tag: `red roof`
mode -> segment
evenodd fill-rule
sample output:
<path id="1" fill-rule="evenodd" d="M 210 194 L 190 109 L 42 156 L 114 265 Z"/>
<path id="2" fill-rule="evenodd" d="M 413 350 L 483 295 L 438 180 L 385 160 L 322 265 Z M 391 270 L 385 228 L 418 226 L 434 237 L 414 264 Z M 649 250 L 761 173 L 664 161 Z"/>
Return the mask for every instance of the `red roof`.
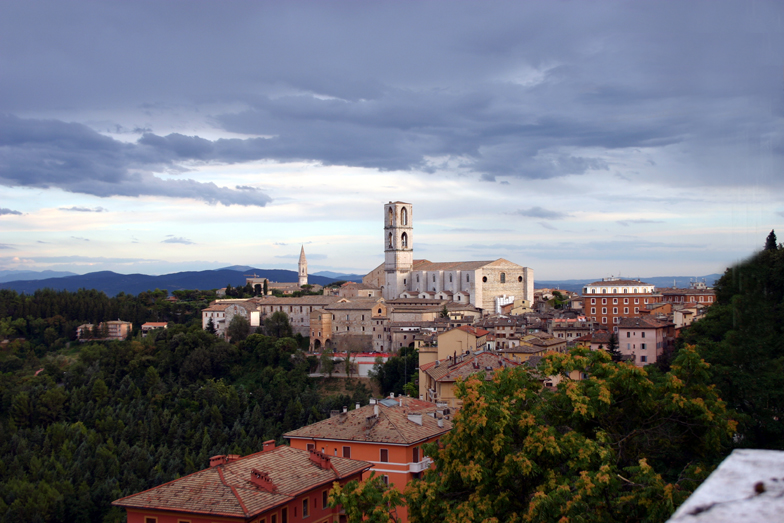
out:
<path id="1" fill-rule="evenodd" d="M 472 326 L 465 325 L 456 328 L 473 335 L 477 337 L 485 336 L 490 332 L 484 329 Z"/>
<path id="2" fill-rule="evenodd" d="M 288 503 L 304 492 L 320 487 L 330 487 L 335 480 L 359 474 L 373 466 L 368 462 L 314 453 L 322 457 L 328 466 L 322 467 L 311 459 L 311 452 L 284 446 L 279 447 L 240 458 L 234 461 L 205 469 L 142 492 L 118 499 L 111 505 L 129 508 L 163 510 L 183 513 L 230 517 L 251 518 L 277 506 Z M 274 488 L 266 487 L 252 476 L 259 471 Z"/>

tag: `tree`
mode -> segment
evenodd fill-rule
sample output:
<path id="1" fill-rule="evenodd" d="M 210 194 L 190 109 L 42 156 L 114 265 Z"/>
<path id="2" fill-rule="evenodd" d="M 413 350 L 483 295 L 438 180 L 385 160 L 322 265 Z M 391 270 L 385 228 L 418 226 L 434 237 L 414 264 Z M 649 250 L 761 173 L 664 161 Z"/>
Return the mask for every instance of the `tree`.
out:
<path id="1" fill-rule="evenodd" d="M 210 318 L 207 324 L 207 326 L 205 330 L 211 334 L 215 334 L 217 331 L 213 318 Z"/>
<path id="2" fill-rule="evenodd" d="M 774 449 L 784 449 L 784 306 L 784 249 L 762 250 L 749 259 L 727 270 L 715 285 L 716 301 L 708 310 L 705 317 L 694 323 L 680 335 L 679 344 L 694 344 L 703 358 L 711 365 L 710 372 L 722 398 L 738 413 L 739 426 L 737 444 L 742 447 Z"/>
<path id="3" fill-rule="evenodd" d="M 764 249 L 764 250 L 769 251 L 773 251 L 777 250 L 777 238 L 773 229 L 769 234 L 766 239 L 766 243 Z"/>
<path id="4" fill-rule="evenodd" d="M 268 280 L 266 279 L 264 279 L 263 284 L 263 295 L 266 296 L 268 295 Z"/>
<path id="5" fill-rule="evenodd" d="M 609 337 L 607 350 L 611 357 L 613 362 L 620 362 L 622 355 L 619 346 L 617 334 L 614 332 L 612 332 Z"/>
<path id="6" fill-rule="evenodd" d="M 267 335 L 278 338 L 291 337 L 293 332 L 290 324 L 288 315 L 284 312 L 280 311 L 276 311 L 269 317 L 264 320 L 264 330 Z"/>
<path id="7" fill-rule="evenodd" d="M 326 373 L 331 379 L 334 369 L 334 363 L 332 355 L 332 351 L 324 349 L 319 359 L 321 374 Z"/>
<path id="8" fill-rule="evenodd" d="M 226 331 L 228 339 L 237 342 L 245 340 L 248 336 L 250 332 L 250 322 L 240 314 L 236 314 L 232 319 Z"/>
<path id="9" fill-rule="evenodd" d="M 443 308 L 440 312 L 439 317 L 441 318 L 448 319 L 450 318 L 449 313 L 449 311 L 446 305 L 446 303 Z"/>
<path id="10" fill-rule="evenodd" d="M 428 470 L 422 481 L 412 481 L 405 492 L 411 521 L 576 521 L 593 522 L 616 521 L 665 521 L 724 455 L 723 451 L 736 427 L 708 379 L 707 365 L 692 348 L 683 349 L 667 375 L 622 363 L 612 363 L 607 352 L 574 349 L 568 354 L 551 354 L 544 359 L 537 371 L 542 375 L 557 375 L 563 377 L 555 392 L 542 388 L 537 375 L 521 367 L 499 370 L 491 381 L 477 374 L 457 384 L 457 394 L 464 404 L 455 418 L 452 430 L 442 438 L 442 446 L 426 445 L 425 452 L 435 460 L 436 470 Z M 574 382 L 567 377 L 571 371 L 587 372 L 591 378 Z"/>
<path id="11" fill-rule="evenodd" d="M 335 482 L 328 498 L 330 508 L 340 507 L 344 510 L 348 523 L 398 523 L 402 520 L 397 514 L 397 507 L 403 506 L 404 502 L 398 490 L 383 483 L 380 477 L 376 476 L 372 471 L 370 477 L 361 483 L 356 480 L 349 481 L 345 486 L 341 487 L 339 483 Z"/>

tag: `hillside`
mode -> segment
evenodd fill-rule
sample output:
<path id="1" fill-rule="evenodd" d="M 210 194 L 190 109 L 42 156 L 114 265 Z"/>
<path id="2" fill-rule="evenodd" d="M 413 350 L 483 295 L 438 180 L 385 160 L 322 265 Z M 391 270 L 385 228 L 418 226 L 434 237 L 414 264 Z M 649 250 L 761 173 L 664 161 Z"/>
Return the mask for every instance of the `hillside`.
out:
<path id="1" fill-rule="evenodd" d="M 297 281 L 298 275 L 297 271 L 269 269 L 257 269 L 251 268 L 243 271 L 227 269 L 181 272 L 156 276 L 140 274 L 120 274 L 109 271 L 104 271 L 64 277 L 15 281 L 0 284 L 0 289 L 10 289 L 21 293 L 30 294 L 39 289 L 49 288 L 57 290 L 75 291 L 81 288 L 99 290 L 110 296 L 114 296 L 122 292 L 135 295 L 147 291 L 157 289 L 170 291 L 195 289 L 200 290 L 221 288 L 229 284 L 233 286 L 245 286 L 245 274 L 254 274 L 258 277 L 265 277 L 274 282 L 290 282 Z M 327 285 L 338 280 L 312 274 L 309 278 L 310 284 Z"/>

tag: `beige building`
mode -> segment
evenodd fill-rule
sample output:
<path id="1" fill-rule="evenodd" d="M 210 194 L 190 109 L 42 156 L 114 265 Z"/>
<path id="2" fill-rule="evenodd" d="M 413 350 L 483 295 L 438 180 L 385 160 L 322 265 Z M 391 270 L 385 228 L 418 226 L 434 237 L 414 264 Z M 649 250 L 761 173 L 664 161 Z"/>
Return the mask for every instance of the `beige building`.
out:
<path id="1" fill-rule="evenodd" d="M 434 263 L 427 260 L 413 260 L 413 214 L 412 203 L 390 202 L 384 206 L 384 230 L 385 262 L 363 278 L 363 283 L 381 288 L 383 297 L 389 301 L 398 298 L 415 298 L 431 300 L 443 300 L 470 304 L 487 312 L 500 312 L 501 307 L 517 299 L 532 300 L 534 283 L 533 270 L 506 260 Z"/>
<path id="2" fill-rule="evenodd" d="M 202 310 L 202 328 L 207 331 L 210 321 L 215 329 L 215 334 L 222 337 L 226 337 L 226 331 L 235 315 L 239 315 L 248 321 L 252 329 L 258 327 L 261 321 L 261 315 L 258 307 L 253 300 L 232 299 L 213 301 L 208 308 Z"/>

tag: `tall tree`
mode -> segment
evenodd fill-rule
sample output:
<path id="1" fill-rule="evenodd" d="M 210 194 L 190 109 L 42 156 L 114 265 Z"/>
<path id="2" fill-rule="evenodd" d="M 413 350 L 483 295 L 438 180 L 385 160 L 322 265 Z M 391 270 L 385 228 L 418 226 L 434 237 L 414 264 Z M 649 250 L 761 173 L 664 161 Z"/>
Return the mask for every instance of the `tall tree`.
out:
<path id="1" fill-rule="evenodd" d="M 543 375 L 558 375 L 563 377 L 554 393 L 542 388 L 536 375 L 520 367 L 498 371 L 491 381 L 477 374 L 457 385 L 457 393 L 463 404 L 451 431 L 442 438 L 442 448 L 432 445 L 424 450 L 435 459 L 436 469 L 427 471 L 422 481 L 410 482 L 406 494 L 411 521 L 511 521 L 573 521 L 594 522 L 619 521 L 665 521 L 722 457 L 723 448 L 736 427 L 708 380 L 707 366 L 693 349 L 683 349 L 669 374 L 651 373 L 626 363 L 612 363 L 607 352 L 575 349 L 569 354 L 553 354 L 544 359 L 538 370 Z M 591 378 L 574 382 L 567 377 L 573 371 L 590 373 Z"/>
<path id="2" fill-rule="evenodd" d="M 231 341 L 238 342 L 245 340 L 248 336 L 250 332 L 250 324 L 248 320 L 237 313 L 232 319 L 227 329 L 227 336 Z"/>
<path id="3" fill-rule="evenodd" d="M 290 323 L 288 315 L 284 312 L 280 311 L 276 311 L 269 317 L 264 320 L 264 330 L 267 335 L 278 338 L 291 337 L 293 332 Z"/>
<path id="4" fill-rule="evenodd" d="M 767 237 L 765 246 L 764 250 L 769 251 L 773 251 L 777 250 L 777 239 L 774 230 L 772 230 Z"/>
<path id="5" fill-rule="evenodd" d="M 615 332 L 611 332 L 609 340 L 607 349 L 612 359 L 612 361 L 617 362 L 621 361 L 622 354 L 619 348 L 619 344 L 617 335 Z"/>

